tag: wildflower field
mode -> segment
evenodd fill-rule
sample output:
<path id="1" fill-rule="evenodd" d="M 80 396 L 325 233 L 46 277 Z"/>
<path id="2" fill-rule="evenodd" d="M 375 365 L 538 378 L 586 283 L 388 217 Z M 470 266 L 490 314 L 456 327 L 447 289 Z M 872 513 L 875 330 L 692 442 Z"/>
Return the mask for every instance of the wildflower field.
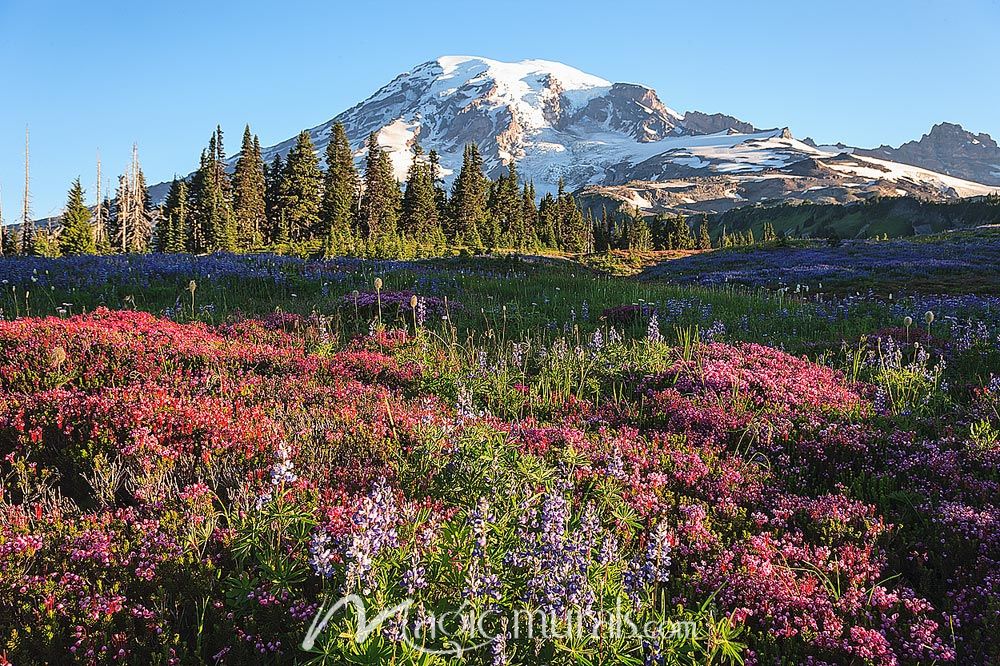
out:
<path id="1" fill-rule="evenodd" d="M 896 262 L 892 292 L 841 275 L 835 286 L 807 272 L 776 275 L 772 283 L 678 278 L 695 261 L 698 273 L 778 270 L 774 253 L 820 250 L 774 249 L 697 254 L 635 279 L 608 277 L 567 260 L 482 258 L 411 262 L 311 261 L 264 255 L 164 255 L 0 260 L 0 663 L 285 664 L 1000 664 L 1000 304 L 995 285 L 928 289 L 926 266 Z M 383 621 L 368 634 L 351 608 L 325 612 L 348 594 Z M 881 243 L 863 253 L 866 276 L 893 244 Z M 625 614 L 638 630 L 623 631 L 607 618 Z M 988 253 L 999 241 L 984 235 L 977 252 Z"/>

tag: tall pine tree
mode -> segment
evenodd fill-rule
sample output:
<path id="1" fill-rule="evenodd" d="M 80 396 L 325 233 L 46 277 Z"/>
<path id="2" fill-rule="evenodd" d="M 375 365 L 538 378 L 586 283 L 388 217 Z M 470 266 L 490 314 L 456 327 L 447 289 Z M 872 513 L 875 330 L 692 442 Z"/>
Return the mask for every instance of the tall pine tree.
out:
<path id="1" fill-rule="evenodd" d="M 231 184 L 225 169 L 225 156 L 221 127 L 217 127 L 210 140 L 207 150 L 203 151 L 199 168 L 192 178 L 190 189 L 190 205 L 191 231 L 188 236 L 190 251 L 197 253 L 223 251 L 234 251 L 236 244 L 236 231 L 232 206 L 231 191 Z"/>
<path id="2" fill-rule="evenodd" d="M 462 166 L 454 183 L 450 202 L 451 216 L 450 233 L 451 239 L 455 244 L 462 245 L 475 249 L 481 249 L 484 244 L 479 229 L 486 225 L 487 215 L 486 207 L 489 190 L 489 182 L 483 172 L 483 161 L 475 144 L 467 144 L 464 151 Z"/>
<path id="3" fill-rule="evenodd" d="M 283 207 L 280 192 L 281 181 L 284 173 L 284 163 L 280 155 L 276 153 L 270 165 L 265 165 L 265 207 L 267 223 L 264 242 L 271 244 L 279 244 L 287 241 L 287 229 L 280 224 L 283 219 Z"/>
<path id="4" fill-rule="evenodd" d="M 360 223 L 367 242 L 369 253 L 376 256 L 397 256 L 400 252 L 400 245 L 397 232 L 400 206 L 400 193 L 389 157 L 379 146 L 376 133 L 372 133 L 368 140 L 368 153 L 364 178 L 364 190 L 361 201 L 360 212 Z"/>
<path id="5" fill-rule="evenodd" d="M 297 137 L 295 145 L 291 148 L 287 156 L 284 172 L 279 185 L 279 195 L 281 202 L 284 223 L 292 241 L 309 241 L 321 235 L 320 222 L 320 212 L 322 200 L 322 174 L 312 141 L 308 131 L 303 130 Z"/>
<path id="6" fill-rule="evenodd" d="M 249 125 L 245 125 L 240 154 L 237 160 L 233 177 L 233 212 L 236 234 L 236 247 L 241 251 L 248 251 L 260 247 L 263 242 L 263 235 L 266 223 L 265 198 L 266 188 L 264 170 L 259 141 L 256 136 L 251 135 Z"/>
<path id="7" fill-rule="evenodd" d="M 402 210 L 400 222 L 400 228 L 407 244 L 419 248 L 423 255 L 443 249 L 444 239 L 438 214 L 438 205 L 430 166 L 418 144 L 411 164 L 402 201 Z"/>
<path id="8" fill-rule="evenodd" d="M 164 203 L 162 214 L 157 229 L 157 251 L 167 253 L 180 253 L 185 251 L 188 246 L 189 219 L 188 210 L 188 189 L 186 181 L 175 178 L 172 182 Z"/>
<path id="9" fill-rule="evenodd" d="M 90 221 L 91 215 L 90 211 L 84 202 L 84 191 L 78 176 L 73 182 L 69 191 L 66 207 L 62 217 L 62 229 L 58 239 L 59 248 L 62 255 L 74 255 L 95 254 L 96 248 L 93 231 Z"/>
<path id="10" fill-rule="evenodd" d="M 325 156 L 326 168 L 321 216 L 326 239 L 325 255 L 353 254 L 358 252 L 357 216 L 360 188 L 360 182 L 344 126 L 338 122 L 333 127 Z"/>
<path id="11" fill-rule="evenodd" d="M 495 220 L 495 229 L 491 230 L 495 237 L 485 242 L 494 246 L 502 246 L 516 249 L 525 247 L 527 241 L 523 221 L 523 196 L 520 188 L 515 161 L 510 162 L 508 175 L 500 177 L 492 188 L 489 206 L 492 219 Z"/>

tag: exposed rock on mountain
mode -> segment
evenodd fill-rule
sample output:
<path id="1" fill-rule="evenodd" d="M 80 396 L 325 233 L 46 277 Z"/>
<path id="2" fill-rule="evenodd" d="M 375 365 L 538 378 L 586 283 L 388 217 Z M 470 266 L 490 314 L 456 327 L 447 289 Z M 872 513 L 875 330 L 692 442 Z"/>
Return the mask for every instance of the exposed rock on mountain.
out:
<path id="1" fill-rule="evenodd" d="M 939 123 L 919 140 L 905 143 L 898 148 L 884 145 L 872 150 L 856 149 L 855 153 L 918 166 L 941 173 L 986 184 L 1000 186 L 1000 145 L 986 133 L 974 134 L 954 123 Z"/>

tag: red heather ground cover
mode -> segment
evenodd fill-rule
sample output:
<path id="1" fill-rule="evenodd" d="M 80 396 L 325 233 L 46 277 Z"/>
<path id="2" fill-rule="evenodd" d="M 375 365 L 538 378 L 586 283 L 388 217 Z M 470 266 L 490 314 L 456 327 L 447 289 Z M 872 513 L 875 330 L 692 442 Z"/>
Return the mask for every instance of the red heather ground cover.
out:
<path id="1" fill-rule="evenodd" d="M 334 538 L 351 531 L 358 500 L 385 476 L 398 496 L 400 520 L 448 521 L 456 510 L 434 490 L 455 452 L 450 440 L 426 440 L 427 428 L 453 434 L 483 428 L 504 433 L 521 454 L 558 462 L 570 451 L 583 459 L 574 469 L 575 482 L 614 483 L 643 526 L 666 523 L 674 560 L 666 593 L 689 608 L 713 596 L 717 609 L 747 627 L 747 663 L 769 663 L 777 654 L 801 663 L 901 664 L 956 660 L 943 613 L 917 592 L 949 579 L 946 598 L 963 624 L 956 630 L 970 662 L 988 663 L 991 653 L 975 645 L 996 623 L 997 513 L 988 470 L 996 452 L 969 452 L 962 442 L 881 431 L 872 424 L 871 387 L 850 385 L 836 372 L 760 345 L 704 345 L 696 356 L 644 381 L 629 405 L 601 404 L 568 398 L 548 411 L 557 417 L 545 422 L 464 416 L 422 387 L 437 383 L 436 368 L 407 361 L 412 344 L 403 333 L 378 333 L 325 357 L 311 353 L 284 320 L 244 321 L 217 328 L 172 322 L 137 312 L 103 310 L 86 317 L 0 322 L 0 441 L 4 493 L 0 511 L 0 598 L 1 654 L 59 662 L 136 661 L 156 655 L 178 663 L 202 654 L 235 664 L 261 656 L 294 659 L 293 643 L 311 617 L 320 580 L 306 576 L 290 590 L 276 590 L 238 555 L 256 547 L 232 526 L 253 513 L 255 504 L 280 500 L 303 511 L 302 524 L 323 524 Z M 847 481 L 896 478 L 913 478 L 942 534 L 939 544 L 904 536 L 874 504 L 853 497 Z M 280 558 L 307 570 L 309 530 L 278 539 Z M 398 479 L 398 460 L 431 454 L 436 464 L 418 478 Z M 296 462 L 297 480 L 271 484 L 277 459 Z M 192 620 L 197 610 L 204 617 L 205 634 L 196 640 Z M 961 557 L 942 562 L 958 543 L 965 543 Z"/>

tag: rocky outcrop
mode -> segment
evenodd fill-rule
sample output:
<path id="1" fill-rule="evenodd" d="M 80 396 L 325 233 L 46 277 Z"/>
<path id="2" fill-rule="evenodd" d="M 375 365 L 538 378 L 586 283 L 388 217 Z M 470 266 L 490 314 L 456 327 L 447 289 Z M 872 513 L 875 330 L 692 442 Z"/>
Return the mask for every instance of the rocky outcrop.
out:
<path id="1" fill-rule="evenodd" d="M 920 140 L 907 142 L 896 148 L 886 145 L 873 149 L 855 149 L 855 153 L 917 166 L 953 176 L 986 184 L 1000 186 L 1000 148 L 995 140 L 986 133 L 975 134 L 964 129 L 961 125 L 945 122 L 933 126 L 929 133 L 922 136 Z"/>
<path id="2" fill-rule="evenodd" d="M 751 124 L 740 120 L 732 116 L 719 113 L 707 114 L 697 111 L 688 111 L 683 115 L 682 123 L 689 132 L 696 134 L 710 134 L 732 130 L 747 134 L 760 131 Z"/>

